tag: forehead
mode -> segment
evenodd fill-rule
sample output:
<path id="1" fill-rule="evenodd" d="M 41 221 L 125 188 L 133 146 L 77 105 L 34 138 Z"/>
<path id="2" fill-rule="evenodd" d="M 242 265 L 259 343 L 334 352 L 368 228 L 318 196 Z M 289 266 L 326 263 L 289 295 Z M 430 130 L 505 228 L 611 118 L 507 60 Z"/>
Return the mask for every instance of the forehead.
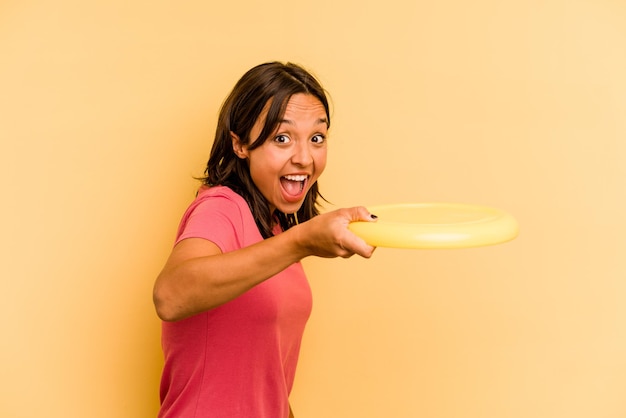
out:
<path id="1" fill-rule="evenodd" d="M 282 116 L 275 120 L 269 121 L 277 129 L 280 124 L 287 123 L 293 124 L 298 121 L 311 120 L 316 124 L 325 124 L 327 128 L 329 125 L 326 109 L 320 100 L 316 97 L 310 94 L 299 93 L 293 95 L 288 99 Z M 271 97 L 265 104 L 255 123 L 255 129 L 260 130 L 268 123 L 267 117 L 270 109 L 275 99 Z"/>
<path id="2" fill-rule="evenodd" d="M 328 125 L 326 110 L 321 101 L 313 95 L 299 93 L 290 97 L 286 105 L 284 114 L 281 122 L 292 122 L 298 119 L 310 120 L 315 123 L 324 123 Z"/>
<path id="3" fill-rule="evenodd" d="M 274 98 L 270 98 L 263 107 L 263 109 L 255 122 L 250 135 L 252 142 L 260 145 L 283 126 L 297 126 L 304 129 L 308 126 L 312 129 L 330 128 L 330 123 L 326 109 L 323 103 L 316 97 L 310 94 L 298 93 L 288 98 L 286 106 L 285 104 L 283 115 L 279 115 L 271 116 L 268 121 L 268 115 L 274 104 Z"/>
<path id="4" fill-rule="evenodd" d="M 321 111 L 325 113 L 325 109 L 323 105 L 320 100 L 316 97 L 310 94 L 299 93 L 291 96 L 288 100 L 286 106 L 286 111 Z"/>

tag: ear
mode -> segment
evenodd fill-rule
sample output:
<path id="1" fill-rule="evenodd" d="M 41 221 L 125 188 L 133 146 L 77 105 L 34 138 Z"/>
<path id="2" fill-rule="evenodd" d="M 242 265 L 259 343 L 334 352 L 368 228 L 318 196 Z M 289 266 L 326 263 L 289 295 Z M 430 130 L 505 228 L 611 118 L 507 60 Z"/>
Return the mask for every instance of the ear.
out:
<path id="1" fill-rule="evenodd" d="M 230 139 L 232 140 L 233 144 L 233 152 L 234 150 L 236 156 L 244 160 L 249 157 L 248 156 L 248 146 L 241 142 L 241 138 L 240 140 L 238 135 L 232 131 L 230 131 Z"/>
<path id="2" fill-rule="evenodd" d="M 230 134 L 234 153 L 240 158 L 243 159 L 247 159 L 249 155 L 247 147 L 247 145 L 243 144 L 238 135 L 231 131 L 230 130 Z"/>

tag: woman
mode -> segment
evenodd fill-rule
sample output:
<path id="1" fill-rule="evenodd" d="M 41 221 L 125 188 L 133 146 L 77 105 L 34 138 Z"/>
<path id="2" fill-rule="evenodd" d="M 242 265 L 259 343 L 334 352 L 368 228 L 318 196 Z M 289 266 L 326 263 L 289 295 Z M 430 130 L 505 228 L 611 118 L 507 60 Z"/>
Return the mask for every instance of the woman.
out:
<path id="1" fill-rule="evenodd" d="M 293 382 L 302 334 L 311 309 L 311 292 L 299 260 L 309 256 L 332 257 L 371 256 L 375 249 L 346 229 L 350 221 L 374 221 L 375 217 L 362 207 L 339 210 L 320 215 L 316 206 L 319 195 L 317 180 L 325 168 L 327 151 L 327 132 L 330 125 L 329 105 L 323 89 L 313 76 L 299 66 L 272 62 L 253 67 L 238 82 L 222 107 L 203 185 L 182 219 L 174 248 L 154 286 L 154 301 L 158 315 L 163 320 L 162 339 L 165 361 L 161 385 L 161 417 L 262 418 L 286 418 L 292 416 L 288 398 Z"/>

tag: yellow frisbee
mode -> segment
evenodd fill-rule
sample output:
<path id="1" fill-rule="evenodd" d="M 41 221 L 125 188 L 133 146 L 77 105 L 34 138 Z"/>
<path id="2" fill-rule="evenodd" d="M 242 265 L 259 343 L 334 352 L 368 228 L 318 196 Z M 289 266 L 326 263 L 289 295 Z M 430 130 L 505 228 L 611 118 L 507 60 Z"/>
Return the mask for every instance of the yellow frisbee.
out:
<path id="1" fill-rule="evenodd" d="M 398 248 L 425 249 L 465 248 L 498 244 L 512 240 L 518 235 L 519 227 L 515 218 L 507 212 L 495 208 L 467 204 L 445 203 L 418 203 L 414 204 L 398 204 L 368 207 L 369 211 L 378 216 L 377 222 L 353 222 L 349 224 L 349 229 L 372 246 Z"/>

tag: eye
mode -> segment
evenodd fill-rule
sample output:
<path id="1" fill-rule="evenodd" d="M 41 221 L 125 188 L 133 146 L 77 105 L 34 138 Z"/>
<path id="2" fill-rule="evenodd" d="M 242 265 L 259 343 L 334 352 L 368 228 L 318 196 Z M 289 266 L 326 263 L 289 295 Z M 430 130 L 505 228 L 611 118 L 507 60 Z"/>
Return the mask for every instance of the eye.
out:
<path id="1" fill-rule="evenodd" d="M 277 135 L 274 139 L 274 141 L 278 143 L 285 144 L 290 142 L 290 138 L 286 135 L 282 134 L 281 135 Z"/>
<path id="2" fill-rule="evenodd" d="M 316 134 L 318 135 L 314 135 L 311 139 L 311 142 L 318 144 L 322 144 L 325 142 L 326 138 L 326 136 L 322 134 Z"/>

